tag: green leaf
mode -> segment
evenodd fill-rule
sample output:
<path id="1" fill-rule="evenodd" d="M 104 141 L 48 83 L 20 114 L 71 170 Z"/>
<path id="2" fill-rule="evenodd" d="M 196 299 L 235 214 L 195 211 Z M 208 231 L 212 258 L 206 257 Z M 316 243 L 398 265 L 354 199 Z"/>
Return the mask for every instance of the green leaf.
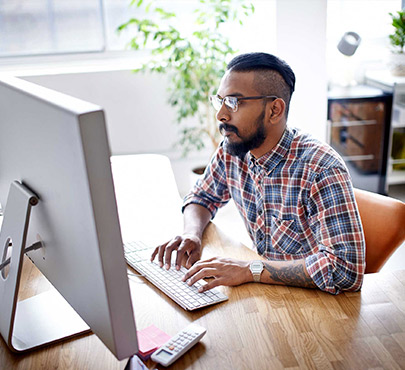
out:
<path id="1" fill-rule="evenodd" d="M 167 19 L 171 18 L 176 17 L 175 13 L 171 12 L 167 12 L 161 8 L 155 8 L 155 12 L 161 15 L 163 19 Z"/>
<path id="2" fill-rule="evenodd" d="M 130 6 L 133 6 L 136 2 L 136 7 L 140 7 L 142 5 L 143 1 L 144 0 L 133 0 L 130 2 Z"/>

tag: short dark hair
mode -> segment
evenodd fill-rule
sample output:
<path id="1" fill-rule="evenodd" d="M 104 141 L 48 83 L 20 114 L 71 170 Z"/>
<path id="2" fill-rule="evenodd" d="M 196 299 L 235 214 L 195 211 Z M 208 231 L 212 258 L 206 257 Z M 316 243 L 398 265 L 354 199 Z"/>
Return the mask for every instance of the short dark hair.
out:
<path id="1" fill-rule="evenodd" d="M 243 54 L 241 54 L 232 59 L 227 66 L 227 71 L 244 72 L 257 72 L 254 82 L 261 95 L 277 95 L 285 101 L 286 105 L 286 116 L 288 116 L 289 104 L 295 88 L 295 75 L 291 68 L 286 62 L 275 56 L 270 54 L 259 52 Z"/>

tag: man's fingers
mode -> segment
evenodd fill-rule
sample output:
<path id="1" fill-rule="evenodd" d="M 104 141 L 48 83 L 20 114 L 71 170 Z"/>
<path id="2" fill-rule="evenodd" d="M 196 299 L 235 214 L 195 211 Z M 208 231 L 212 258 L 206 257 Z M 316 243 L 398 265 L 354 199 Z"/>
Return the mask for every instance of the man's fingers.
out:
<path id="1" fill-rule="evenodd" d="M 158 252 L 159 248 L 159 246 L 155 248 L 151 256 L 151 261 L 153 261 Z"/>
<path id="2" fill-rule="evenodd" d="M 183 280 L 184 281 L 185 281 L 200 270 L 204 268 L 214 267 L 213 263 L 212 262 L 217 258 L 215 257 L 202 261 L 200 261 L 200 260 L 192 265 L 187 273 L 184 275 Z M 192 260 L 196 257 L 191 255 L 190 255 L 189 259 L 190 257 Z"/>
<path id="3" fill-rule="evenodd" d="M 191 286 L 192 285 L 198 281 L 202 279 L 211 277 L 214 278 L 213 280 L 204 285 L 198 288 L 199 292 L 203 292 L 213 288 L 217 286 L 222 285 L 223 278 L 218 270 L 214 267 L 204 267 L 198 270 L 198 272 L 194 273 L 191 277 L 187 279 L 187 284 Z"/>
<path id="4" fill-rule="evenodd" d="M 215 277 L 218 271 L 214 268 L 205 266 L 198 266 L 196 265 L 198 264 L 194 265 L 193 269 L 190 269 L 188 273 L 183 277 L 183 280 L 188 282 L 187 283 L 190 285 L 192 285 L 199 280 L 210 277 Z"/>
<path id="5" fill-rule="evenodd" d="M 158 263 L 160 267 L 163 267 L 164 261 L 164 256 L 165 258 L 167 248 L 171 245 L 176 242 L 177 237 L 168 242 L 163 244 L 156 248 L 152 255 L 152 262 L 157 253 L 158 257 Z"/>
<path id="6" fill-rule="evenodd" d="M 196 273 L 191 276 L 187 279 L 187 283 L 188 285 L 192 285 L 199 280 L 210 277 L 214 277 L 215 275 L 216 270 L 212 268 L 204 267 Z"/>
<path id="7" fill-rule="evenodd" d="M 164 244 L 160 245 L 154 249 L 154 250 L 151 256 L 151 260 L 152 262 L 155 258 L 157 254 L 158 256 L 158 261 L 161 268 L 163 266 L 163 264 L 160 257 L 159 257 L 162 253 L 162 249 L 164 254 L 164 249 L 167 243 Z"/>
<path id="8" fill-rule="evenodd" d="M 204 292 L 216 287 L 222 285 L 222 279 L 220 278 L 216 278 L 206 284 L 202 286 L 197 290 L 200 292 Z"/>
<path id="9" fill-rule="evenodd" d="M 180 244 L 178 248 L 177 253 L 175 265 L 176 265 L 176 269 L 179 270 L 183 261 L 185 254 L 188 250 L 190 248 L 189 243 L 187 243 L 184 239 Z"/>
<path id="10" fill-rule="evenodd" d="M 240 261 L 223 258 L 216 258 L 217 257 L 195 263 L 183 277 L 183 281 L 187 281 L 188 285 L 193 285 L 198 281 L 205 278 L 214 278 L 210 282 L 199 289 L 199 291 L 205 291 L 220 285 L 232 286 L 239 285 L 246 282 L 246 268 L 248 267 L 249 263 L 245 261 Z"/>
<path id="11" fill-rule="evenodd" d="M 189 269 L 200 259 L 200 253 L 194 252 L 192 251 L 188 258 L 186 262 L 186 268 Z"/>
<path id="12" fill-rule="evenodd" d="M 178 239 L 178 237 L 177 237 L 168 243 L 167 244 L 163 251 L 164 255 L 164 264 L 166 269 L 170 269 L 171 263 L 171 258 L 173 250 L 177 250 L 179 244 Z M 162 261 L 163 259 L 163 253 L 162 255 Z"/>
<path id="13" fill-rule="evenodd" d="M 177 269 L 179 270 L 182 264 L 186 265 L 191 266 L 191 263 L 195 263 L 200 258 L 201 254 L 201 243 L 199 237 L 180 235 L 182 236 L 177 236 L 168 242 L 161 245 L 155 248 L 151 255 L 151 261 L 153 261 L 157 256 L 157 260 L 160 267 L 165 266 L 166 269 L 169 269 L 171 265 L 173 251 L 177 251 L 176 255 L 175 264 Z M 192 255 L 190 262 L 188 261 Z"/>

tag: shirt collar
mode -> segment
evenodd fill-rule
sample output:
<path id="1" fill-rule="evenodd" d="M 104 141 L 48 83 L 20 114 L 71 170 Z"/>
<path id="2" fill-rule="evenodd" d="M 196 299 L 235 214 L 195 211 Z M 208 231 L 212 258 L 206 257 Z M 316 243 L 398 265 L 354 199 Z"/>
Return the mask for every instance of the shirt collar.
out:
<path id="1" fill-rule="evenodd" d="M 290 149 L 292 142 L 294 138 L 294 134 L 293 130 L 288 127 L 286 127 L 281 138 L 274 148 L 259 158 L 256 159 L 249 151 L 249 168 L 253 168 L 255 165 L 263 168 L 267 174 L 271 172 L 276 166 L 286 155 Z"/>

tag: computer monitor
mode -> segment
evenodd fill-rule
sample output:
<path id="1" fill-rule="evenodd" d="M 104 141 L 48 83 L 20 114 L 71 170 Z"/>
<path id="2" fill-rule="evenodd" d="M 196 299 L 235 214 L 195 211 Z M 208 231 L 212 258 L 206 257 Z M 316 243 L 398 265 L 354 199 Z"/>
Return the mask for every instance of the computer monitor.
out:
<path id="1" fill-rule="evenodd" d="M 0 200 L 4 213 L 0 242 L 0 263 L 6 262 L 6 252 L 12 239 L 8 233 L 13 233 L 19 218 L 12 214 L 25 212 L 14 199 L 13 205 L 7 204 L 11 185 L 18 196 L 20 187 L 37 196 L 39 201 L 31 210 L 25 246 L 40 245 L 38 249 L 26 253 L 42 273 L 73 308 L 73 316 L 77 313 L 118 359 L 126 358 L 137 352 L 137 338 L 134 318 L 110 164 L 110 154 L 103 110 L 97 106 L 46 88 L 12 77 L 0 77 Z M 18 289 L 20 267 L 15 265 L 19 260 L 17 240 L 24 240 L 24 235 L 13 234 L 11 261 L 8 275 L 0 272 L 0 329 L 3 337 L 12 350 L 20 352 L 62 339 L 52 334 L 49 338 L 36 338 L 40 333 L 60 327 L 62 333 L 67 323 L 67 317 L 59 317 L 63 304 L 60 299 L 51 303 L 32 299 L 31 304 L 9 302 L 14 284 Z M 79 331 L 85 331 L 87 327 L 78 323 Z M 27 328 L 36 319 L 39 323 Z M 8 229 L 4 231 L 6 219 Z"/>

